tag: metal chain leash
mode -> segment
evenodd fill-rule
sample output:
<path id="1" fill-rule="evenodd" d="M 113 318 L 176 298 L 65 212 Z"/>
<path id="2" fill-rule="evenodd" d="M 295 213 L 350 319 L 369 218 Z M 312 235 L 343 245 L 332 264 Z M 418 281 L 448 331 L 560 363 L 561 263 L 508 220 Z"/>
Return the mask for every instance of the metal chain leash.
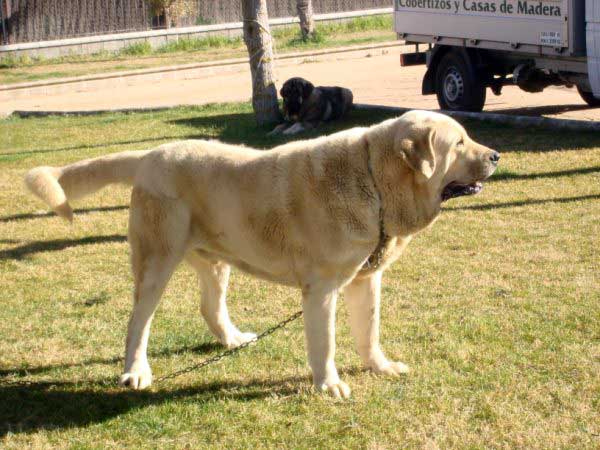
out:
<path id="1" fill-rule="evenodd" d="M 156 382 L 160 382 L 177 377 L 184 374 L 194 371 L 219 361 L 226 357 L 234 354 L 280 329 L 286 327 L 288 324 L 302 316 L 303 312 L 302 309 L 277 324 L 269 328 L 251 340 L 240 345 L 240 346 L 227 350 L 205 360 L 200 362 L 155 379 Z M 37 383 L 30 381 L 12 381 L 4 382 L 0 380 L 0 387 L 21 386 L 28 386 Z M 48 381 L 46 384 L 51 385 L 54 383 Z"/>
<path id="2" fill-rule="evenodd" d="M 251 340 L 244 343 L 236 347 L 223 352 L 198 363 L 192 365 L 163 376 L 157 378 L 155 381 L 160 382 L 177 377 L 184 374 L 194 371 L 219 361 L 228 356 L 232 355 L 257 342 L 265 337 L 286 326 L 291 322 L 297 320 L 303 313 L 302 309 L 284 320 L 266 330 Z"/>

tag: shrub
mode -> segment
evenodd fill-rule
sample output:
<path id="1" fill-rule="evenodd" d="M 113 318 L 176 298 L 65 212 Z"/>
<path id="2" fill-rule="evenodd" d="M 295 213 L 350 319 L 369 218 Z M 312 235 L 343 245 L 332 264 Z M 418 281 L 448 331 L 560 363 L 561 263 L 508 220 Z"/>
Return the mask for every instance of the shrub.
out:
<path id="1" fill-rule="evenodd" d="M 119 54 L 124 55 L 147 55 L 152 52 L 152 48 L 149 42 L 143 41 L 144 42 L 139 42 L 131 44 L 125 47 L 120 50 Z"/>

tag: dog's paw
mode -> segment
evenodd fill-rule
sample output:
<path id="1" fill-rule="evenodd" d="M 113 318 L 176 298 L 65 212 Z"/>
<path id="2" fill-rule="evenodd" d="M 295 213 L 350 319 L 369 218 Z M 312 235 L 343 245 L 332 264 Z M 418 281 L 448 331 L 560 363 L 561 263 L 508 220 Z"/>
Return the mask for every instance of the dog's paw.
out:
<path id="1" fill-rule="evenodd" d="M 267 133 L 267 136 L 270 137 L 275 136 L 280 134 L 287 128 L 287 124 L 283 123 L 276 126 L 271 132 Z"/>
<path id="2" fill-rule="evenodd" d="M 288 135 L 293 135 L 301 132 L 304 131 L 304 126 L 300 123 L 296 122 L 291 126 L 283 131 L 283 134 L 287 136 Z"/>
<path id="3" fill-rule="evenodd" d="M 327 393 L 333 397 L 339 399 L 349 399 L 351 392 L 350 388 L 344 381 L 338 380 L 340 381 L 329 383 L 320 383 L 314 387 L 320 392 Z"/>
<path id="4" fill-rule="evenodd" d="M 120 379 L 119 384 L 125 387 L 135 390 L 140 390 L 148 388 L 152 382 L 152 375 L 151 371 L 149 367 L 142 370 L 132 370 L 121 375 Z"/>
<path id="5" fill-rule="evenodd" d="M 234 348 L 251 341 L 255 340 L 257 336 L 255 333 L 247 332 L 246 333 L 236 330 L 236 332 L 229 333 L 229 335 L 220 342 L 227 348 L 230 349 Z"/>
<path id="6" fill-rule="evenodd" d="M 389 376 L 398 376 L 402 374 L 406 374 L 410 371 L 409 367 L 401 362 L 389 361 L 390 360 L 385 360 L 375 364 L 371 364 L 369 367 L 374 373 Z"/>

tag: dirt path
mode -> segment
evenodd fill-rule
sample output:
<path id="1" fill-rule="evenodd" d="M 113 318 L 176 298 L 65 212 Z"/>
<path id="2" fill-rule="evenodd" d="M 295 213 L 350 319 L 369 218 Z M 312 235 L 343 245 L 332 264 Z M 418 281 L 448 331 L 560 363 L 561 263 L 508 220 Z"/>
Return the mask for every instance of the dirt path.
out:
<path id="1" fill-rule="evenodd" d="M 160 78 L 136 77 L 118 78 L 96 82 L 75 83 L 46 89 L 40 88 L 21 92 L 15 91 L 0 92 L 0 114 L 16 110 L 43 110 L 62 111 L 154 107 L 218 102 L 247 101 L 251 95 L 250 73 L 246 64 L 222 71 L 217 69 L 181 71 L 163 74 Z M 306 59 L 300 63 L 296 60 L 278 61 L 276 68 L 279 85 L 289 77 L 302 76 L 316 84 L 329 85 L 333 84 L 346 86 L 353 90 L 356 102 L 394 106 L 434 109 L 438 107 L 435 96 L 421 96 L 421 82 L 425 67 L 421 66 L 402 68 L 399 64 L 399 57 L 402 47 L 393 47 L 388 49 L 329 55 L 316 60 Z M 600 120 L 600 108 L 592 109 L 588 108 L 574 89 L 560 88 L 549 88 L 540 94 L 529 94 L 508 86 L 498 98 L 489 91 L 485 110 L 515 114 L 542 115 L 563 118 L 591 120 Z"/>

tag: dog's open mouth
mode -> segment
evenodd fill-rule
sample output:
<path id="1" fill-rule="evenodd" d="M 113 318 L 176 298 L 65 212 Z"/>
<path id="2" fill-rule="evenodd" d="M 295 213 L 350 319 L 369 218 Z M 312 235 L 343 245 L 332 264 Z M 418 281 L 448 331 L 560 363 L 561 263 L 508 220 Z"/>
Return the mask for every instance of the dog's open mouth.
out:
<path id="1" fill-rule="evenodd" d="M 483 188 L 483 184 L 480 182 L 476 182 L 469 184 L 461 184 L 456 182 L 452 182 L 446 186 L 442 192 L 442 202 L 456 197 L 468 195 L 473 195 L 479 193 Z"/>

